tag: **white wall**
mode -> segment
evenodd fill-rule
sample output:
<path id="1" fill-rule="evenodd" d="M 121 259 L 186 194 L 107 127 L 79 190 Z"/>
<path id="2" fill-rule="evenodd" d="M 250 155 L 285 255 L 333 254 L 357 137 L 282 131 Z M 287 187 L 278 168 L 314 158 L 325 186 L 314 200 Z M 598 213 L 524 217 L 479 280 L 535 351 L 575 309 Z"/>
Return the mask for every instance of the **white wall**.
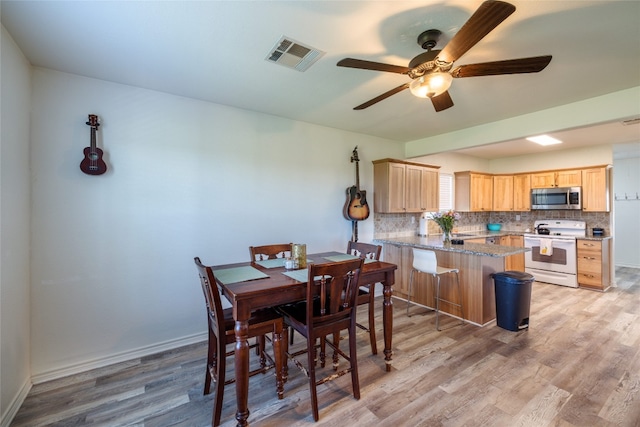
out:
<path id="1" fill-rule="evenodd" d="M 615 265 L 620 266 L 640 268 L 640 200 L 636 200 L 636 195 L 640 195 L 640 157 L 630 157 L 630 158 L 614 160 L 613 174 L 614 196 L 620 200 L 613 200 L 614 223 L 617 237 L 614 241 Z M 625 199 L 625 194 L 629 199 Z"/>
<path id="2" fill-rule="evenodd" d="M 523 138 L 527 136 L 586 126 L 595 123 L 603 123 L 627 117 L 634 117 L 640 114 L 640 86 L 584 100 L 494 122 L 480 125 L 405 143 L 405 156 L 410 157 L 416 157 L 480 145 Z"/>
<path id="3" fill-rule="evenodd" d="M 409 160 L 440 166 L 439 172 L 444 173 L 452 174 L 459 171 L 476 171 L 480 172 L 489 170 L 490 162 L 487 160 L 472 156 L 461 154 L 450 152 L 452 153 L 441 153 L 414 158 Z"/>
<path id="4" fill-rule="evenodd" d="M 30 388 L 30 361 L 29 252 L 30 190 L 29 167 L 29 106 L 31 93 L 29 64 L 3 26 L 0 38 L 1 45 L 0 92 L 1 105 L 0 132 L 0 308 L 0 413 L 3 426 L 12 418 Z"/>
<path id="5" fill-rule="evenodd" d="M 403 156 L 403 145 L 389 141 L 136 88 L 35 68 L 33 72 L 32 161 L 33 178 L 32 367 L 35 382 L 130 356 L 136 352 L 157 351 L 160 347 L 203 338 L 206 326 L 202 297 L 193 262 L 194 255 L 210 265 L 248 260 L 248 245 L 280 242 L 306 243 L 308 251 L 344 250 L 351 233 L 351 223 L 342 217 L 346 187 L 355 182 L 355 167 L 350 161 L 352 149 L 357 145 L 360 159 L 361 186 L 372 194 L 372 159 Z M 98 146 L 104 150 L 109 170 L 104 176 L 85 176 L 79 169 L 83 148 L 89 144 L 90 127 L 85 124 L 89 113 L 100 116 Z M 360 241 L 373 239 L 373 215 L 359 226 Z"/>
<path id="6" fill-rule="evenodd" d="M 570 168 L 578 168 L 588 166 L 613 164 L 613 153 L 611 144 L 602 144 L 604 145 L 590 146 L 576 149 L 556 150 L 549 153 L 533 154 L 491 160 L 489 168 L 491 173 L 503 173 L 524 172 L 540 170 L 548 170 Z"/>
<path id="7" fill-rule="evenodd" d="M 419 157 L 410 160 L 441 166 L 440 172 L 452 173 L 459 171 L 474 171 L 492 173 L 511 173 L 570 168 L 578 168 L 588 166 L 612 164 L 613 160 L 613 153 L 611 144 L 585 147 L 577 149 L 563 150 L 556 150 L 551 153 L 535 154 L 488 160 L 457 153 L 442 153 Z"/>

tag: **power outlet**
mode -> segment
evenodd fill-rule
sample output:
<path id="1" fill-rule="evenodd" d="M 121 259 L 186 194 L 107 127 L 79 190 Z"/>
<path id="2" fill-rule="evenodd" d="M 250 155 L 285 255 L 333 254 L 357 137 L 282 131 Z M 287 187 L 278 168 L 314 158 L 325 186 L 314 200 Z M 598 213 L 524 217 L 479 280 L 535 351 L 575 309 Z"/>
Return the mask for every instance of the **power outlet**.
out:
<path id="1" fill-rule="evenodd" d="M 520 221 L 521 217 L 518 213 L 516 216 L 516 221 Z"/>
<path id="2" fill-rule="evenodd" d="M 411 219 L 411 224 L 415 224 L 415 217 L 412 216 Z"/>

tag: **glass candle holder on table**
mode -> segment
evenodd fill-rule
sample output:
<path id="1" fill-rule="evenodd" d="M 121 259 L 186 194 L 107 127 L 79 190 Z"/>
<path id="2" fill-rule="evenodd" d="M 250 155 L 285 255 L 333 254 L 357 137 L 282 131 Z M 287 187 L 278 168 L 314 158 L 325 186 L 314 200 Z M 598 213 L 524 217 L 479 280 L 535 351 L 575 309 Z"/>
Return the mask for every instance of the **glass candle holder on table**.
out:
<path id="1" fill-rule="evenodd" d="M 293 259 L 297 261 L 297 268 L 303 269 L 307 268 L 306 248 L 306 244 L 293 244 L 292 248 L 292 252 L 291 254 Z"/>

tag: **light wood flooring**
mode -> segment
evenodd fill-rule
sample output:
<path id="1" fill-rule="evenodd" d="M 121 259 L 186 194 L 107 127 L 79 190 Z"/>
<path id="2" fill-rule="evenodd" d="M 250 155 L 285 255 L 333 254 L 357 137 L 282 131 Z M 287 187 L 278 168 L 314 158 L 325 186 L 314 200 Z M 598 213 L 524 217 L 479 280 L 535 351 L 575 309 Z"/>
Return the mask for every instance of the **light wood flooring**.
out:
<path id="1" fill-rule="evenodd" d="M 283 400 L 277 400 L 272 372 L 251 378 L 249 404 L 251 412 L 249 419 L 252 426 L 493 426 L 640 426 L 640 270 L 620 268 L 616 273 L 618 287 L 603 293 L 534 282 L 529 330 L 513 332 L 491 325 L 481 328 L 471 325 L 458 326 L 457 320 L 442 316 L 441 323 L 446 330 L 436 332 L 434 314 L 414 307 L 416 315 L 406 318 L 404 301 L 394 299 L 393 371 L 385 374 L 383 355 L 371 356 L 367 333 L 358 331 L 361 398 L 358 402 L 351 395 L 350 377 L 346 375 L 319 387 L 320 420 L 316 425 L 312 418 L 306 377 L 291 363 Z M 11 426 L 159 426 L 208 426 L 211 420 L 212 396 L 202 396 L 207 345 L 202 343 L 33 386 Z M 235 388 L 231 385 L 226 388 L 222 419 L 224 426 L 235 426 Z M 380 354 L 383 347 L 380 311 L 378 315 Z M 297 335 L 295 346 L 303 345 L 303 340 Z"/>

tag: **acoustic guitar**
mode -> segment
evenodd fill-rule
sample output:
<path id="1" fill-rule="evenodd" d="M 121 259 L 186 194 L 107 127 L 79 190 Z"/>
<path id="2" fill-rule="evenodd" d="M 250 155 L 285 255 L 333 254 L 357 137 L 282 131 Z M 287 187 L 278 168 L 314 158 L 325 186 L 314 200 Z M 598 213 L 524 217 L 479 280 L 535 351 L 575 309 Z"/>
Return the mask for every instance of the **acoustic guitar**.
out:
<path id="1" fill-rule="evenodd" d="M 85 123 L 91 127 L 91 136 L 90 147 L 84 147 L 84 159 L 81 161 L 80 166 L 81 171 L 89 175 L 99 175 L 104 174 L 107 170 L 107 164 L 102 160 L 103 151 L 96 146 L 96 132 L 99 126 L 97 115 L 90 114 L 88 117 L 89 121 Z"/>
<path id="2" fill-rule="evenodd" d="M 353 221 L 358 221 L 367 219 L 370 213 L 368 204 L 366 200 L 366 191 L 360 190 L 359 187 L 359 160 L 356 146 L 353 151 L 353 154 L 351 158 L 351 163 L 355 162 L 356 178 L 356 184 L 346 189 L 347 199 L 343 209 L 343 213 L 346 219 Z"/>

